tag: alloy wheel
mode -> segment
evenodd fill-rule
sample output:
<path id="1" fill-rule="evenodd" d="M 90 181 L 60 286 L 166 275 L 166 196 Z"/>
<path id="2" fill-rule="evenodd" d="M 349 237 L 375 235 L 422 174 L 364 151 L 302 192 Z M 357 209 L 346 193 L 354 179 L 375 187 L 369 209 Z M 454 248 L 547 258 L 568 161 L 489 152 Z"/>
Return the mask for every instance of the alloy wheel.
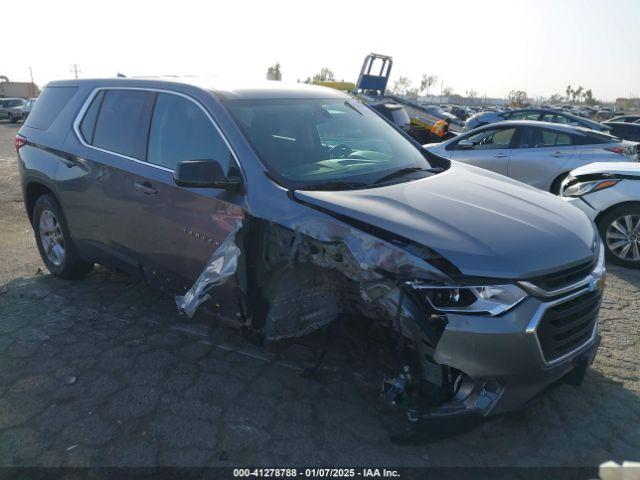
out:
<path id="1" fill-rule="evenodd" d="M 630 261 L 640 261 L 640 215 L 625 215 L 614 220 L 607 228 L 605 241 L 610 251 L 620 259 Z"/>
<path id="2" fill-rule="evenodd" d="M 61 226 L 54 213 L 50 210 L 43 210 L 40 216 L 38 231 L 44 251 L 49 261 L 56 266 L 60 266 L 64 262 L 65 254 L 65 246 L 64 237 Z"/>

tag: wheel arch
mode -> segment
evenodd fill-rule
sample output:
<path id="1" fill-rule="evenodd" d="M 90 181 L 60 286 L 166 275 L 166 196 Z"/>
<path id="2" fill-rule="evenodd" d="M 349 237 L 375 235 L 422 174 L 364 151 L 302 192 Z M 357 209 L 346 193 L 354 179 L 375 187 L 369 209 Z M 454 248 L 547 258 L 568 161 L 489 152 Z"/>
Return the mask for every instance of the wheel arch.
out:
<path id="1" fill-rule="evenodd" d="M 51 187 L 40 181 L 36 180 L 32 180 L 26 184 L 24 194 L 25 206 L 30 223 L 33 223 L 33 211 L 38 198 L 45 194 L 51 194 L 56 200 L 62 209 L 62 205 L 58 196 Z"/>
<path id="2" fill-rule="evenodd" d="M 627 206 L 636 206 L 640 209 L 640 201 L 625 201 L 627 202 L 622 202 L 614 204 L 610 206 L 604 210 L 598 213 L 598 214 L 595 218 L 595 222 L 599 227 L 599 223 L 608 213 L 617 208 Z"/>

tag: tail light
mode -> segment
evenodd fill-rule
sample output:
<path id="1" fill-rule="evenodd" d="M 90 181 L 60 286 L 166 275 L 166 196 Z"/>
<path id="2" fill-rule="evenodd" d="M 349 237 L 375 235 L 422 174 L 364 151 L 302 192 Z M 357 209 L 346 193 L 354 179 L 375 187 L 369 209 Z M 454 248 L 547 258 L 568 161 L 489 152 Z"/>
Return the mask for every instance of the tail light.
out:
<path id="1" fill-rule="evenodd" d="M 15 138 L 14 143 L 16 152 L 27 143 L 27 139 L 21 135 L 17 134 Z"/>
<path id="2" fill-rule="evenodd" d="M 622 147 L 611 147 L 607 148 L 604 148 L 604 149 L 613 153 L 619 154 L 623 155 L 627 153 L 627 152 L 626 148 Z"/>

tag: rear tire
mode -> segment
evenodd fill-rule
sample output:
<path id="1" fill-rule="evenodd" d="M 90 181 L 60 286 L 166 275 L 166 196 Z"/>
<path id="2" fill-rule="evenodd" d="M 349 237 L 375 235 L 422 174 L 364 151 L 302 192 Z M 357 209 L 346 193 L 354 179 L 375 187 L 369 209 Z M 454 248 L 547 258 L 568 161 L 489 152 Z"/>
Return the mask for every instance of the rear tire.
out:
<path id="1" fill-rule="evenodd" d="M 8 115 L 8 119 L 9 123 L 16 123 L 17 121 L 13 115 L 14 114 L 9 113 Z"/>
<path id="2" fill-rule="evenodd" d="M 32 223 L 39 252 L 46 267 L 52 274 L 64 279 L 71 279 L 80 277 L 92 270 L 93 264 L 82 260 L 72 242 L 66 220 L 56 199 L 50 194 L 43 194 L 36 201 L 33 212 Z"/>
<path id="3" fill-rule="evenodd" d="M 597 225 L 605 247 L 606 257 L 611 262 L 627 268 L 640 269 L 640 204 L 629 204 L 613 208 L 598 220 Z"/>

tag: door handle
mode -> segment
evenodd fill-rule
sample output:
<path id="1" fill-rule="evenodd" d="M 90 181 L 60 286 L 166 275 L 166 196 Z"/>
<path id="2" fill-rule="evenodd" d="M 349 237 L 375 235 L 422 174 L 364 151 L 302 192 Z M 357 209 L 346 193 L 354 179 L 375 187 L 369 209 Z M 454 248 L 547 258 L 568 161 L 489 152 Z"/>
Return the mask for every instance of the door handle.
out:
<path id="1" fill-rule="evenodd" d="M 135 182 L 133 187 L 137 190 L 142 192 L 147 195 L 152 195 L 157 194 L 157 190 L 154 188 L 152 186 L 149 182 Z"/>
<path id="2" fill-rule="evenodd" d="M 507 154 L 497 154 L 492 157 L 496 158 L 503 158 L 507 157 Z"/>
<path id="3" fill-rule="evenodd" d="M 562 157 L 565 155 L 561 152 L 556 152 L 551 155 L 551 156 L 557 158 Z"/>

